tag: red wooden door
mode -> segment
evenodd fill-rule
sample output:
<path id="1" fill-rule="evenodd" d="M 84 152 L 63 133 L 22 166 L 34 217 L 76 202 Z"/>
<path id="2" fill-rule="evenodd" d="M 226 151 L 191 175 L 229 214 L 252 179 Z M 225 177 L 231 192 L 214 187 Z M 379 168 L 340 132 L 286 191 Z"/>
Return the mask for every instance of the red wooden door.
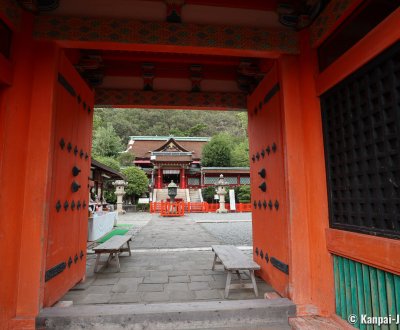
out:
<path id="1" fill-rule="evenodd" d="M 283 136 L 282 106 L 277 67 L 276 64 L 248 99 L 248 106 L 249 122 L 248 126 L 250 150 L 252 207 L 253 212 L 253 235 L 254 259 L 261 267 L 261 276 L 268 282 L 282 295 L 287 296 L 289 276 L 288 221 L 288 206 L 286 188 Z"/>
<path id="2" fill-rule="evenodd" d="M 90 159 L 94 97 L 93 93 L 66 58 L 62 57 L 60 63 L 54 98 L 55 110 L 53 162 L 52 171 L 52 185 L 49 209 L 48 236 L 45 276 L 44 306 L 52 305 L 85 276 L 88 211 L 88 180 L 90 168 Z"/>

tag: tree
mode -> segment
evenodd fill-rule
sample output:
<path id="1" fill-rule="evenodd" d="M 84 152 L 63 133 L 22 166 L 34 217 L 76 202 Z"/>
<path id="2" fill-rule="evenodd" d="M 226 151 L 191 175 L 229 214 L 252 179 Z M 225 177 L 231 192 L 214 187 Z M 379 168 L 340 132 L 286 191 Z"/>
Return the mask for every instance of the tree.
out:
<path id="1" fill-rule="evenodd" d="M 213 203 L 215 194 L 216 194 L 216 191 L 214 186 L 209 186 L 203 189 L 202 190 L 203 200 L 209 203 Z"/>
<path id="2" fill-rule="evenodd" d="M 232 150 L 231 155 L 231 166 L 240 167 L 248 167 L 249 165 L 249 151 L 247 138 L 245 141 L 235 144 L 235 145 Z"/>
<path id="3" fill-rule="evenodd" d="M 144 193 L 148 191 L 149 181 L 145 172 L 138 167 L 132 166 L 125 168 L 122 172 L 128 181 L 128 185 L 125 190 L 127 197 L 131 198 L 132 204 L 135 204 L 136 197 L 140 196 Z"/>
<path id="4" fill-rule="evenodd" d="M 121 166 L 132 166 L 135 158 L 135 156 L 132 152 L 128 151 L 129 152 L 123 152 L 118 155 L 118 160 Z"/>
<path id="5" fill-rule="evenodd" d="M 97 155 L 94 155 L 93 158 L 103 164 L 117 171 L 120 171 L 120 165 L 118 161 L 110 157 L 101 156 Z"/>
<path id="6" fill-rule="evenodd" d="M 209 143 L 204 146 L 202 156 L 202 165 L 208 167 L 227 167 L 231 166 L 231 151 L 232 147 L 231 142 L 231 137 L 226 134 L 220 134 L 213 137 L 212 138 Z"/>
<path id="7" fill-rule="evenodd" d="M 249 203 L 251 200 L 251 193 L 250 186 L 248 185 L 244 185 L 239 187 L 238 186 L 237 196 L 240 203 Z"/>
<path id="8" fill-rule="evenodd" d="M 204 132 L 207 127 L 207 125 L 203 123 L 198 123 L 200 124 L 197 124 L 188 129 L 187 134 L 187 136 L 201 136 Z"/>
<path id="9" fill-rule="evenodd" d="M 123 149 L 120 137 L 116 133 L 112 125 L 109 122 L 106 127 L 99 127 L 94 133 L 93 144 L 92 151 L 94 155 L 110 157 L 114 157 Z"/>
<path id="10" fill-rule="evenodd" d="M 236 118 L 237 118 L 240 131 L 243 136 L 247 136 L 248 120 L 248 116 L 247 112 L 240 112 L 236 114 Z"/>

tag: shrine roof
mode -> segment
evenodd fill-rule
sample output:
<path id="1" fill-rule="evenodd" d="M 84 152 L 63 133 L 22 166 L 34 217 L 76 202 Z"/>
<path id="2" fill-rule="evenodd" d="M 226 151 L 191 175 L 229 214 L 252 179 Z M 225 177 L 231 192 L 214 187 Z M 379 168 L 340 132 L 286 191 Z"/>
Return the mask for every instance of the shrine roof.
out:
<path id="1" fill-rule="evenodd" d="M 177 141 L 192 141 L 207 142 L 211 140 L 211 138 L 209 137 L 184 137 L 164 136 L 130 136 L 130 140 L 141 141 L 167 141 L 172 138 L 173 139 Z"/>
<path id="2" fill-rule="evenodd" d="M 127 151 L 132 152 L 136 158 L 139 158 L 143 160 L 150 159 L 152 152 L 160 152 L 163 146 L 165 146 L 168 142 L 175 141 L 181 148 L 180 152 L 186 151 L 192 154 L 192 160 L 200 160 L 202 153 L 202 147 L 211 139 L 208 137 L 182 137 L 160 136 L 131 136 L 128 144 Z"/>
<path id="3" fill-rule="evenodd" d="M 111 179 L 116 180 L 116 179 L 120 179 L 124 180 L 126 179 L 124 175 L 123 174 L 104 164 L 92 158 L 91 161 L 91 169 L 95 171 L 98 171 L 102 174 L 100 175 L 105 175 Z"/>
<path id="4" fill-rule="evenodd" d="M 207 173 L 215 173 L 219 174 L 224 173 L 250 173 L 250 168 L 248 167 L 202 167 L 201 170 L 202 172 Z"/>

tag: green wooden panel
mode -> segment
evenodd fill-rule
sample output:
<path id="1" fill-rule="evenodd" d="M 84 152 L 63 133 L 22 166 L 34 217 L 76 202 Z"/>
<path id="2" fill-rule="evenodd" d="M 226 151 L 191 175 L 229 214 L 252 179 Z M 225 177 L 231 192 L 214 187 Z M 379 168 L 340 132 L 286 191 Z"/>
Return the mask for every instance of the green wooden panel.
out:
<path id="1" fill-rule="evenodd" d="M 400 314 L 400 276 L 395 275 L 394 277 L 395 291 L 396 309 L 396 313 L 399 314 Z"/>
<path id="2" fill-rule="evenodd" d="M 385 274 L 386 273 L 381 270 L 377 269 L 378 290 L 379 296 L 379 302 L 380 316 L 388 316 L 387 300 L 386 289 L 386 283 Z M 389 330 L 389 326 L 387 325 L 382 325 L 381 328 L 383 330 Z"/>
<path id="3" fill-rule="evenodd" d="M 396 304 L 394 279 L 394 275 L 386 272 L 385 274 L 386 290 L 387 301 L 388 309 L 388 314 L 392 316 L 392 317 L 396 317 L 397 312 L 396 311 Z M 391 324 L 389 328 L 391 330 L 397 330 L 398 328 L 396 324 Z"/>
<path id="4" fill-rule="evenodd" d="M 355 264 L 356 270 L 357 286 L 358 306 L 358 315 L 362 315 L 366 313 L 365 310 L 365 304 L 363 275 L 362 269 L 362 265 L 361 263 L 357 263 Z M 360 323 L 359 328 L 363 330 L 367 329 L 366 325 Z"/>
<path id="5" fill-rule="evenodd" d="M 392 324 L 379 326 L 360 324 L 361 316 L 365 315 L 368 317 L 389 317 L 396 318 L 397 314 L 400 314 L 400 276 L 395 275 L 373 267 L 342 257 L 334 256 L 334 275 L 335 285 L 336 313 L 346 321 L 351 313 L 358 316 L 358 322 L 352 326 L 356 328 L 364 330 L 372 330 L 376 329 L 383 330 L 400 330 L 400 324 L 395 324 L 392 318 Z"/>
<path id="6" fill-rule="evenodd" d="M 340 295 L 341 307 L 341 311 L 340 316 L 345 319 L 347 318 L 346 303 L 345 287 L 344 274 L 344 261 L 342 257 L 338 257 L 339 264 L 340 282 Z"/>
<path id="7" fill-rule="evenodd" d="M 371 289 L 370 280 L 369 267 L 366 265 L 362 264 L 363 278 L 364 293 L 365 313 L 367 315 L 371 315 L 372 317 L 372 306 Z M 370 325 L 367 325 L 366 329 L 370 330 L 374 327 Z"/>
<path id="8" fill-rule="evenodd" d="M 337 315 L 341 315 L 341 308 L 340 289 L 340 282 L 339 263 L 339 257 L 335 256 L 334 257 L 334 273 L 335 289 L 336 309 L 336 313 Z"/>
<path id="9" fill-rule="evenodd" d="M 349 263 L 349 259 L 345 258 L 344 259 L 344 275 L 345 289 L 346 309 L 346 314 L 347 316 L 351 314 L 353 314 L 352 309 L 351 287 L 350 268 Z"/>
<path id="10" fill-rule="evenodd" d="M 351 260 L 349 260 L 349 270 L 350 276 L 349 278 L 351 290 L 351 301 L 352 313 L 358 316 L 358 309 L 359 311 L 358 305 L 357 284 L 357 279 L 356 275 L 355 262 Z M 360 323 L 359 318 L 354 326 L 358 328 L 360 327 Z"/>
<path id="11" fill-rule="evenodd" d="M 374 267 L 369 267 L 370 278 L 371 290 L 372 311 L 372 316 L 376 316 L 376 317 L 380 316 L 379 300 L 378 283 L 377 275 L 377 271 Z M 374 329 L 379 329 L 378 326 L 374 326 Z"/>

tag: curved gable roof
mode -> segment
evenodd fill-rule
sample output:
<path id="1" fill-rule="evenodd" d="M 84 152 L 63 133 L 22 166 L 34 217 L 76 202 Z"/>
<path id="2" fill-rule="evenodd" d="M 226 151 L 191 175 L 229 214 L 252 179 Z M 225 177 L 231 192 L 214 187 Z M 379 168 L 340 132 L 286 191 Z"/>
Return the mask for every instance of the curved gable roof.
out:
<path id="1" fill-rule="evenodd" d="M 171 137 L 169 140 L 160 147 L 152 151 L 155 152 L 190 152 L 190 151 L 186 149 L 178 143 L 175 139 Z"/>

